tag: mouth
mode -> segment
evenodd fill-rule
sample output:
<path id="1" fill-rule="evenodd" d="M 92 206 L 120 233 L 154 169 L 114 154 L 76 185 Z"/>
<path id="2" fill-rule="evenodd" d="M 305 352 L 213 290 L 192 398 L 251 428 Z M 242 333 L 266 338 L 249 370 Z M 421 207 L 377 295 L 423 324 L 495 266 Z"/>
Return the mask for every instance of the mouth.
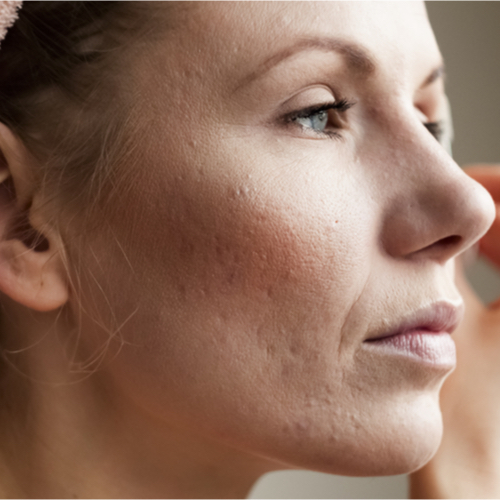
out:
<path id="1" fill-rule="evenodd" d="M 418 310 L 382 332 L 378 332 L 364 340 L 365 345 L 374 349 L 382 349 L 385 354 L 402 355 L 435 365 L 455 366 L 456 360 L 455 343 L 450 336 L 462 320 L 464 309 L 462 304 L 454 304 L 444 301 L 440 301 L 429 306 Z"/>

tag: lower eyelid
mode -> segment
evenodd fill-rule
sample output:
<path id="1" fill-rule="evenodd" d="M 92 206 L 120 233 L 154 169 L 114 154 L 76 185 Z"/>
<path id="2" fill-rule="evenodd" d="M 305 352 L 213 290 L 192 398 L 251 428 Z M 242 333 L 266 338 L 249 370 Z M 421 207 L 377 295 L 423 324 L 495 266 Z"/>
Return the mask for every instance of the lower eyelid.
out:
<path id="1" fill-rule="evenodd" d="M 298 138 L 312 140 L 337 139 L 341 139 L 343 138 L 342 134 L 338 131 L 334 130 L 326 130 L 322 131 L 316 130 L 312 128 L 304 126 L 299 123 L 292 121 L 284 124 L 289 130 L 290 134 Z"/>

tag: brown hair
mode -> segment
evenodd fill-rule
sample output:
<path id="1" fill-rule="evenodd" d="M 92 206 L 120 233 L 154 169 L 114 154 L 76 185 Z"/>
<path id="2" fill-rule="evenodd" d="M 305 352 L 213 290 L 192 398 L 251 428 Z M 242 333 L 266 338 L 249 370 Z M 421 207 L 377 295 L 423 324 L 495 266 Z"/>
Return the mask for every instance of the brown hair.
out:
<path id="1" fill-rule="evenodd" d="M 131 109 L 125 96 L 129 90 L 124 75 L 128 68 L 122 55 L 133 41 L 144 40 L 144 34 L 154 30 L 154 14 L 148 2 L 84 1 L 70 2 L 48 1 L 25 1 L 19 13 L 19 18 L 7 34 L 0 51 L 0 120 L 17 134 L 40 164 L 40 170 L 34 173 L 42 188 L 49 192 L 51 198 L 60 199 L 81 211 L 82 206 L 88 209 L 100 202 L 110 190 L 103 187 L 110 187 L 119 183 L 112 166 L 118 162 L 118 157 L 129 151 L 124 124 L 130 121 Z"/>

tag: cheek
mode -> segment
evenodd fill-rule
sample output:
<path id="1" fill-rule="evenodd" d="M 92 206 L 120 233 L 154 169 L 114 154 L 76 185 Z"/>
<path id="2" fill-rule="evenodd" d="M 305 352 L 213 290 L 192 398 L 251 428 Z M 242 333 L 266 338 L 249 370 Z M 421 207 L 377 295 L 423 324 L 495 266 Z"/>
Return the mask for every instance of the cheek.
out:
<path id="1" fill-rule="evenodd" d="M 280 335 L 272 335 L 266 341 L 266 348 L 271 348 L 273 344 L 289 340 L 293 333 L 303 331 L 303 321 L 309 322 L 309 328 L 324 321 L 332 325 L 332 316 L 339 316 L 347 301 L 342 296 L 342 285 L 354 287 L 356 256 L 349 248 L 348 238 L 338 229 L 332 216 L 313 215 L 315 207 L 289 206 L 282 200 L 262 200 L 243 195 L 222 192 L 176 200 L 177 212 L 157 221 L 160 228 L 167 226 L 157 247 L 164 249 L 158 263 L 162 263 L 164 274 L 158 282 L 159 286 L 169 288 L 177 300 L 179 312 L 183 310 L 191 316 L 185 325 L 193 324 L 193 308 L 202 322 L 224 322 L 227 328 L 212 330 L 224 336 L 231 332 L 231 338 L 250 335 L 257 343 L 265 338 L 264 332 L 270 327 L 280 329 Z"/>
<path id="2" fill-rule="evenodd" d="M 220 388 L 222 378 L 231 398 L 239 390 L 258 393 L 258 400 L 275 406 L 276 388 L 289 398 L 304 397 L 316 386 L 334 383 L 342 369 L 337 358 L 342 326 L 352 304 L 361 291 L 370 269 L 370 246 L 362 243 L 373 236 L 365 228 L 373 227 L 362 207 L 349 206 L 346 201 L 353 198 L 352 194 L 298 181 L 286 187 L 277 182 L 271 189 L 264 183 L 244 183 L 237 180 L 200 183 L 184 177 L 153 185 L 146 197 L 130 201 L 131 207 L 142 203 L 142 211 L 134 216 L 142 222 L 122 226 L 119 238 L 139 279 L 133 288 L 140 292 L 137 304 L 126 303 L 123 314 L 138 307 L 138 312 L 127 328 L 127 343 L 145 346 L 144 357 L 141 361 L 156 380 L 168 380 L 175 373 L 178 388 L 185 382 L 185 390 L 192 390 L 193 379 Z"/>

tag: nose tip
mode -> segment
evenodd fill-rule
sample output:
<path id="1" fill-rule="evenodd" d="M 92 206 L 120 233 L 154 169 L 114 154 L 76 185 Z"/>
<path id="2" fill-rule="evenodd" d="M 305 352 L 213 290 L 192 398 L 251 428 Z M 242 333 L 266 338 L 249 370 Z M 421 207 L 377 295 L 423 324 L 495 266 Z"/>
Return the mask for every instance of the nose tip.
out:
<path id="1" fill-rule="evenodd" d="M 443 263 L 459 254 L 471 246 L 485 234 L 495 219 L 495 205 L 490 195 L 485 188 L 468 176 L 457 166 L 448 165 L 443 172 L 424 182 L 414 182 L 410 193 L 393 200 L 384 228 L 384 246 L 392 256 L 419 259 L 427 258 Z"/>
<path id="2" fill-rule="evenodd" d="M 471 205 L 465 209 L 468 209 L 471 226 L 469 240 L 464 241 L 465 245 L 464 251 L 480 239 L 486 233 L 493 223 L 496 217 L 496 206 L 492 197 L 488 191 L 480 184 L 464 173 L 468 184 L 472 183 L 471 188 L 476 192 L 467 200 Z"/>
<path id="3" fill-rule="evenodd" d="M 447 205 L 445 200 L 442 205 L 449 210 L 449 214 L 444 216 L 444 224 L 449 221 L 450 226 L 449 235 L 439 239 L 426 248 L 421 249 L 421 253 L 427 252 L 429 256 L 433 255 L 436 260 L 446 261 L 468 249 L 484 235 L 492 224 L 495 218 L 495 205 L 489 193 L 479 184 L 467 176 L 463 180 L 464 186 L 456 193 L 456 199 Z"/>

